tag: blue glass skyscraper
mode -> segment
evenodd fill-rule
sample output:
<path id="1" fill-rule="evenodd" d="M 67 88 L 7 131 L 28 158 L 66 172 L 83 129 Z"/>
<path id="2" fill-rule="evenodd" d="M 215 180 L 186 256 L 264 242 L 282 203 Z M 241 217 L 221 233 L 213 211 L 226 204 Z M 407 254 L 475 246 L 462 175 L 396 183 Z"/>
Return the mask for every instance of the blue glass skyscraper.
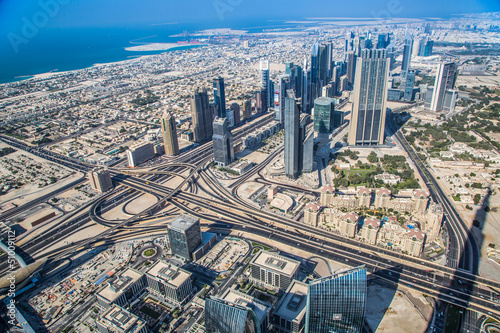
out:
<path id="1" fill-rule="evenodd" d="M 208 333 L 259 333 L 261 332 L 257 317 L 255 313 L 251 308 L 243 306 L 214 297 L 210 297 L 205 300 L 205 331 Z"/>
<path id="2" fill-rule="evenodd" d="M 366 304 L 367 300 L 367 286 L 366 269 L 363 265 L 356 268 L 340 272 L 311 282 L 308 289 L 307 302 L 305 333 L 359 333 L 363 332 L 363 328 Z"/>
<path id="3" fill-rule="evenodd" d="M 220 118 L 225 118 L 226 116 L 225 90 L 224 79 L 221 77 L 217 77 L 219 78 L 214 78 L 213 82 L 214 96 L 214 103 L 216 104 L 217 110 L 217 116 Z"/>

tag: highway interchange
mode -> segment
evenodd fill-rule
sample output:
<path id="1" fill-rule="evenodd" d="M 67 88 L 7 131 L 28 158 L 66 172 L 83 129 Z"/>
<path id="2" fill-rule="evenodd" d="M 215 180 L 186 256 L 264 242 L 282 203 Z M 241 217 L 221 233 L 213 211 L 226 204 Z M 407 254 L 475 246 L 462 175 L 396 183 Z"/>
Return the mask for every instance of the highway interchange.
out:
<path id="1" fill-rule="evenodd" d="M 365 265 L 372 274 L 433 296 L 443 301 L 498 318 L 500 313 L 497 297 L 500 283 L 479 277 L 476 273 L 479 260 L 479 250 L 466 225 L 423 163 L 413 151 L 397 128 L 390 124 L 394 137 L 407 152 L 430 191 L 432 200 L 441 204 L 445 210 L 445 227 L 448 233 L 449 243 L 447 267 L 356 241 L 261 210 L 259 206 L 237 196 L 237 188 L 261 170 L 284 149 L 280 146 L 263 161 L 235 181 L 228 190 L 214 178 L 208 167 L 212 159 L 212 143 L 208 142 L 187 152 L 166 164 L 162 164 L 146 170 L 136 169 L 133 173 L 112 167 L 111 172 L 116 186 L 114 191 L 106 194 L 76 213 L 69 214 L 54 228 L 19 246 L 19 253 L 26 259 L 36 260 L 47 256 L 54 265 L 80 251 L 96 244 L 110 244 L 128 237 L 164 231 L 165 225 L 154 224 L 157 218 L 185 212 L 201 218 L 204 226 L 213 230 L 229 230 L 257 235 L 269 239 L 274 245 L 278 242 L 287 246 L 299 248 L 312 254 L 352 265 Z M 112 221 L 101 218 L 104 212 L 138 197 L 141 192 L 152 194 L 158 201 L 150 207 L 144 207 L 143 211 L 125 220 Z M 8 144 L 78 171 L 88 172 L 93 166 L 40 149 L 34 149 L 12 139 L 1 137 Z M 53 246 L 71 235 L 81 232 L 95 223 L 107 228 L 99 235 L 72 243 L 67 243 L 40 255 L 41 252 Z M 251 131 L 270 121 L 273 117 L 265 115 L 247 127 L 234 130 L 235 142 Z M 173 189 L 164 184 L 174 177 L 182 178 L 181 183 Z M 5 272 L 7 268 L 2 257 L 0 271 Z M 289 190 L 304 191 L 300 187 L 288 186 Z"/>

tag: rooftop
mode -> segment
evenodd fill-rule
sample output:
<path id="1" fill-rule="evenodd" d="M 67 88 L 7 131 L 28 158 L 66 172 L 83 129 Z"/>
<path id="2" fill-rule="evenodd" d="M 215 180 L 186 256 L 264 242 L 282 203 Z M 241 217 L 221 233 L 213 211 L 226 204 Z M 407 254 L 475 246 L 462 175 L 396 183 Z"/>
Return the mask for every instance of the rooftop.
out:
<path id="1" fill-rule="evenodd" d="M 98 320 L 106 326 L 112 328 L 116 328 L 111 332 L 125 332 L 129 333 L 138 332 L 145 325 L 144 321 L 135 315 L 129 312 L 115 304 L 101 315 Z"/>
<path id="2" fill-rule="evenodd" d="M 98 295 L 106 299 L 110 302 L 112 302 L 121 295 L 126 288 L 139 280 L 143 275 L 141 273 L 129 268 L 122 273 L 115 279 L 108 284 L 103 290 L 98 293 Z"/>
<path id="3" fill-rule="evenodd" d="M 275 310 L 275 314 L 282 318 L 291 321 L 297 319 L 299 322 L 305 314 L 306 310 L 307 299 L 308 285 L 305 283 L 295 280 L 293 280 L 285 293 L 278 304 Z"/>
<path id="4" fill-rule="evenodd" d="M 257 255 L 253 260 L 252 263 L 274 271 L 277 271 L 281 273 L 289 276 L 293 276 L 295 272 L 300 266 L 300 262 L 280 255 L 278 254 L 266 251 L 260 251 Z"/>
<path id="5" fill-rule="evenodd" d="M 155 263 L 146 273 L 162 281 L 166 284 L 169 284 L 175 287 L 179 287 L 187 280 L 191 277 L 191 273 L 183 269 L 176 266 L 160 260 Z"/>
<path id="6" fill-rule="evenodd" d="M 251 308 L 254 312 L 259 320 L 261 323 L 265 318 L 270 310 L 272 306 L 271 304 L 261 301 L 247 294 L 242 293 L 234 290 L 231 290 L 222 298 L 226 301 L 246 307 Z"/>
<path id="7" fill-rule="evenodd" d="M 199 221 L 199 218 L 184 214 L 183 214 L 173 220 L 169 225 L 169 228 L 174 228 L 178 230 L 184 231 L 188 229 Z"/>

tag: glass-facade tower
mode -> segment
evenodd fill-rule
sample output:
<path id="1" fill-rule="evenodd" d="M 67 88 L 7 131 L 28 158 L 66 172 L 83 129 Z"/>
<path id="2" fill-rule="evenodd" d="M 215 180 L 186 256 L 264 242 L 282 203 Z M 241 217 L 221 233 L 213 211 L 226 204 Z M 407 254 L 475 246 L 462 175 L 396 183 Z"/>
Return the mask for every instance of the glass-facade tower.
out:
<path id="1" fill-rule="evenodd" d="M 340 272 L 311 282 L 308 288 L 305 333 L 359 333 L 363 332 L 363 328 L 366 304 L 367 300 L 367 287 L 366 268 L 363 266 Z"/>
<path id="2" fill-rule="evenodd" d="M 385 121 L 386 116 L 387 90 L 390 61 L 387 56 L 387 49 L 378 49 L 374 50 L 364 49 L 357 61 L 354 89 L 353 108 L 351 117 L 348 141 L 349 145 L 380 145 L 384 143 Z"/>
<path id="3" fill-rule="evenodd" d="M 205 331 L 208 333 L 259 333 L 261 332 L 258 319 L 255 313 L 251 308 L 243 306 L 214 297 L 210 297 L 205 300 Z"/>
<path id="4" fill-rule="evenodd" d="M 188 215 L 181 215 L 173 220 L 168 226 L 168 236 L 172 253 L 173 254 L 190 261 L 192 260 L 192 253 L 202 244 L 202 238 L 199 219 Z"/>
<path id="5" fill-rule="evenodd" d="M 226 116 L 225 90 L 224 79 L 221 77 L 217 77 L 219 78 L 214 78 L 213 82 L 214 96 L 214 103 L 216 104 L 217 112 L 217 116 L 221 118 L 225 118 Z"/>

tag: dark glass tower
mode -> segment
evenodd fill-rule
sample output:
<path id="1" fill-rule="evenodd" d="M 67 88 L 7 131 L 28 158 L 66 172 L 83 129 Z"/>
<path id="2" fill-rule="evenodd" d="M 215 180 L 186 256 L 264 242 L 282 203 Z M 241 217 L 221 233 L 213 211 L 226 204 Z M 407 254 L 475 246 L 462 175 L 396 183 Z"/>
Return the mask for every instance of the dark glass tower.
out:
<path id="1" fill-rule="evenodd" d="M 403 98 L 407 101 L 412 101 L 413 99 L 413 92 L 414 88 L 415 78 L 416 75 L 414 70 L 409 70 L 406 77 L 404 92 Z"/>
<path id="2" fill-rule="evenodd" d="M 410 67 L 412 53 L 413 43 L 413 38 L 407 31 L 406 33 L 403 50 L 403 56 L 401 70 L 403 77 L 405 77 Z"/>
<path id="3" fill-rule="evenodd" d="M 259 333 L 261 332 L 258 319 L 254 311 L 249 307 L 243 306 L 214 297 L 211 296 L 205 300 L 205 331 L 208 333 Z"/>
<path id="4" fill-rule="evenodd" d="M 387 50 L 383 49 L 378 49 L 374 50 L 364 49 L 361 53 L 361 57 L 357 59 L 354 88 L 353 109 L 351 117 L 348 141 L 349 145 L 374 145 L 383 144 L 384 140 L 387 94 L 387 86 L 389 71 L 390 61 L 387 57 Z"/>
<path id="5" fill-rule="evenodd" d="M 330 276 L 315 280 L 310 283 L 308 291 L 306 317 L 305 333 L 359 333 L 363 332 L 363 328 L 366 304 L 367 300 L 367 285 L 366 270 L 364 266 L 363 266 L 337 273 Z"/>
<path id="6" fill-rule="evenodd" d="M 262 108 L 262 112 L 267 112 L 269 107 L 270 107 L 271 91 L 274 99 L 274 90 L 270 89 L 269 64 L 268 60 L 262 60 L 260 63 L 260 76 L 261 96 Z"/>
<path id="7" fill-rule="evenodd" d="M 202 242 L 202 238 L 199 219 L 195 217 L 187 215 L 181 215 L 176 218 L 167 226 L 168 230 L 168 235 L 171 249 L 173 254 L 190 261 L 192 260 L 192 254 L 194 250 L 200 246 Z"/>
<path id="8" fill-rule="evenodd" d="M 217 78 L 214 78 L 213 82 L 214 94 L 214 103 L 216 104 L 217 108 L 217 116 L 221 118 L 225 118 L 226 116 L 226 111 L 225 90 L 224 79 L 221 77 Z"/>
<path id="9" fill-rule="evenodd" d="M 231 163 L 234 159 L 233 137 L 231 132 L 229 129 L 230 124 L 227 118 L 223 118 L 215 117 L 213 124 L 213 144 L 214 160 L 217 164 L 225 167 Z"/>
<path id="10" fill-rule="evenodd" d="M 206 89 L 199 91 L 195 89 L 191 97 L 191 111 L 194 136 L 194 142 L 200 143 L 212 136 L 212 117 L 208 95 Z"/>

